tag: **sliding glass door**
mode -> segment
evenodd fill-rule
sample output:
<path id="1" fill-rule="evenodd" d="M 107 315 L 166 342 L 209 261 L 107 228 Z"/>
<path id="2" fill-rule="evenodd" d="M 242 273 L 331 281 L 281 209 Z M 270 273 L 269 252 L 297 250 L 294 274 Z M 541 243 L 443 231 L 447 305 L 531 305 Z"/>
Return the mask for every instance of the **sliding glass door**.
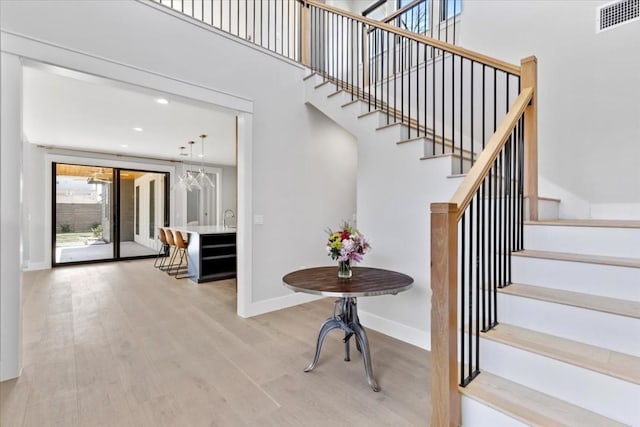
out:
<path id="1" fill-rule="evenodd" d="M 158 227 L 167 225 L 168 213 L 168 193 L 167 188 L 168 174 L 148 171 L 132 170 L 95 166 L 54 163 L 53 171 L 54 177 L 53 200 L 52 265 L 70 264 L 155 256 L 160 246 L 158 239 Z"/>

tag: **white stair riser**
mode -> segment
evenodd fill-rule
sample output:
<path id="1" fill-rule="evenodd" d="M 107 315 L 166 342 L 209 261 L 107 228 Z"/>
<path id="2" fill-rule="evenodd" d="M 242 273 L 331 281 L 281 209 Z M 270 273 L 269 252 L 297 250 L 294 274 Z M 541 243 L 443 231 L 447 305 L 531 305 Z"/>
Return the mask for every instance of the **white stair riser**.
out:
<path id="1" fill-rule="evenodd" d="M 387 119 L 386 115 L 378 111 L 374 111 L 370 113 L 365 113 L 365 115 L 361 115 L 358 117 L 361 122 L 366 123 L 364 124 L 372 129 L 376 129 L 383 126 L 387 126 L 386 119 Z"/>
<path id="2" fill-rule="evenodd" d="M 585 293 L 635 301 L 640 301 L 640 269 L 633 268 L 565 261 L 561 261 L 519 256 L 512 256 L 512 282 L 521 283 Z"/>
<path id="3" fill-rule="evenodd" d="M 597 346 L 620 352 L 634 355 L 640 357 L 640 319 L 623 316 L 527 298 L 498 293 L 498 321 Z"/>
<path id="4" fill-rule="evenodd" d="M 387 126 L 383 127 L 379 127 L 376 131 L 382 136 L 390 141 L 395 141 L 395 142 L 403 140 L 408 139 L 408 127 L 405 125 L 398 124 L 396 125 Z"/>
<path id="5" fill-rule="evenodd" d="M 617 257 L 640 258 L 640 229 L 581 227 L 547 226 L 537 225 L 525 225 L 524 238 L 525 248 L 531 250 L 538 250 L 587 254 Z"/>
<path id="6" fill-rule="evenodd" d="M 332 104 L 333 108 L 340 108 L 346 103 L 351 101 L 351 96 L 347 92 L 342 90 L 338 91 L 335 90 L 335 86 L 333 86 L 333 90 L 327 98 L 327 101 Z"/>
<path id="7" fill-rule="evenodd" d="M 559 208 L 560 202 L 557 200 L 541 199 L 541 197 L 538 201 L 538 220 L 557 220 L 559 217 Z M 525 220 L 530 220 L 528 205 L 529 207 L 529 202 L 528 198 L 525 198 L 525 210 L 524 208 L 525 216 Z"/>
<path id="8" fill-rule="evenodd" d="M 506 345 L 482 338 L 480 345 L 482 349 L 481 368 L 510 380 L 618 421 L 631 425 L 640 425 L 640 406 L 637 401 L 640 394 L 640 385 L 627 382 L 615 378 Z"/>
<path id="9" fill-rule="evenodd" d="M 462 426 L 467 427 L 526 427 L 527 425 L 505 414 L 471 398 L 463 395 L 461 403 L 462 411 Z"/>

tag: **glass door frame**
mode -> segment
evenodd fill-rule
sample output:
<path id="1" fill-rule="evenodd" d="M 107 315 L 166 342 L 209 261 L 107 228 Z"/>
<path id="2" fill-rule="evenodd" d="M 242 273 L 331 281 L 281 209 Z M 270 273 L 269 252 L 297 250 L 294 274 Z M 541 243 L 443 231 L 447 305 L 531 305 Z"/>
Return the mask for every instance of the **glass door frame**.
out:
<path id="1" fill-rule="evenodd" d="M 51 239 L 51 267 L 54 267 L 99 263 L 127 260 L 154 258 L 157 254 L 121 257 L 120 250 L 121 237 L 120 232 L 121 209 L 120 198 L 120 189 L 121 171 L 128 171 L 158 174 L 163 177 L 163 192 L 164 196 L 163 211 L 164 220 L 162 225 L 157 223 L 156 227 L 169 226 L 170 216 L 170 180 L 171 172 L 120 166 L 111 166 L 97 162 L 84 162 L 80 160 L 76 161 L 70 160 L 55 160 L 51 162 Z M 112 170 L 112 188 L 109 195 L 109 202 L 111 206 L 110 219 L 110 238 L 113 245 L 113 249 L 111 258 L 63 262 L 56 262 L 56 236 L 57 196 L 56 192 L 57 186 L 57 164 L 101 168 L 107 168 Z"/>

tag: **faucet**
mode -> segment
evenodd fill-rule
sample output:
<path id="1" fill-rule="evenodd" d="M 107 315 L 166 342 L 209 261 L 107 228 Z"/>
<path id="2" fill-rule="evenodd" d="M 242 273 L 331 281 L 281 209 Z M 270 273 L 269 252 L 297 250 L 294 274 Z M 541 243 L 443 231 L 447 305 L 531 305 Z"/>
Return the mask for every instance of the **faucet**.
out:
<path id="1" fill-rule="evenodd" d="M 227 221 L 236 217 L 232 209 L 227 209 L 224 211 L 223 218 L 223 227 L 226 228 L 227 226 Z"/>

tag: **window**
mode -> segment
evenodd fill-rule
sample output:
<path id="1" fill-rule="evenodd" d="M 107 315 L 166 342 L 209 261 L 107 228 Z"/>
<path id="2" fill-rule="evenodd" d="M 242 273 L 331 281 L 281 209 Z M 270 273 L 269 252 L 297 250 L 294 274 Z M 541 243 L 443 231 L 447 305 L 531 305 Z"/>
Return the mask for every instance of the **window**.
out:
<path id="1" fill-rule="evenodd" d="M 461 0 L 440 0 L 440 20 L 443 21 L 447 20 L 461 13 Z"/>
<path id="2" fill-rule="evenodd" d="M 421 1 L 403 13 L 399 17 L 398 26 L 409 31 L 420 34 L 426 34 L 429 29 L 429 1 Z M 412 3 L 414 0 L 398 0 L 398 10 Z"/>

